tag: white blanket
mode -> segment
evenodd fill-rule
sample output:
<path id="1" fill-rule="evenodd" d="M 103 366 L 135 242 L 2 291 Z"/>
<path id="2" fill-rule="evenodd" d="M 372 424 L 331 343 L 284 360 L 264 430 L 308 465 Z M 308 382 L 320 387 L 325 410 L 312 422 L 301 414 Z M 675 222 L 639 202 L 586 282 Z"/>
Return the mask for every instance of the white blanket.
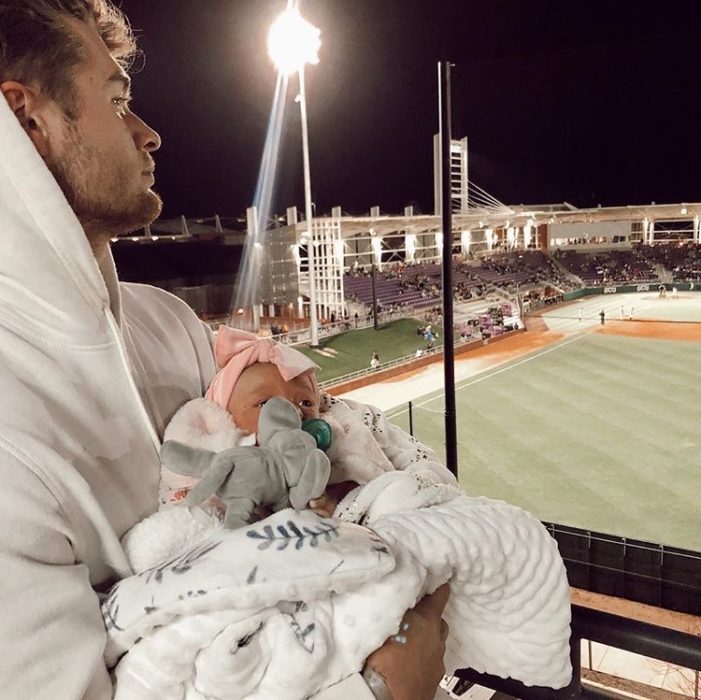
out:
<path id="1" fill-rule="evenodd" d="M 570 606 L 565 571 L 554 541 L 539 522 L 520 509 L 492 499 L 468 497 L 456 489 L 413 473 L 391 472 L 366 485 L 354 499 L 371 528 L 287 509 L 247 528 L 230 531 L 215 527 L 189 553 L 117 583 L 102 607 L 108 633 L 107 664 L 117 664 L 117 698 L 257 699 L 300 700 L 360 669 L 368 655 L 397 631 L 404 611 L 448 580 L 452 593 L 444 615 L 450 626 L 446 658 L 447 671 L 465 667 L 520 680 L 528 685 L 564 686 L 570 681 L 569 640 Z M 183 509 L 173 508 L 142 523 L 138 538 L 158 538 L 169 517 L 182 518 Z"/>

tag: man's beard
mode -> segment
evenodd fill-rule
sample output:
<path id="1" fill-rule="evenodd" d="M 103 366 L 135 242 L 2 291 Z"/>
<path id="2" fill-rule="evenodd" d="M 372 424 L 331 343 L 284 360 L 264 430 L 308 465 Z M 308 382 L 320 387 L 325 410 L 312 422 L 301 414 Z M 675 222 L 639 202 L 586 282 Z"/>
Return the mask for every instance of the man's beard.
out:
<path id="1" fill-rule="evenodd" d="M 133 181 L 141 175 L 127 173 L 124 164 L 115 160 L 113 155 L 83 143 L 75 126 L 70 124 L 68 145 L 61 157 L 47 157 L 46 163 L 63 192 L 68 202 L 82 225 L 93 248 L 115 236 L 130 233 L 151 223 L 158 217 L 162 209 L 162 201 L 158 194 L 149 189 L 138 190 Z"/>

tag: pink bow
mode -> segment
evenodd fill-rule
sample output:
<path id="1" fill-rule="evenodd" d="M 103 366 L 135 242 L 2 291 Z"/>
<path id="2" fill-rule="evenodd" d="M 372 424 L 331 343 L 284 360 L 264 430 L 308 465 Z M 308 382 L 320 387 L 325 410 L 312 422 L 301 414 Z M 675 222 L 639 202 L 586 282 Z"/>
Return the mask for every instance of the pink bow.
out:
<path id="1" fill-rule="evenodd" d="M 211 382 L 205 397 L 227 410 L 235 386 L 240 376 L 245 369 L 257 363 L 272 363 L 277 367 L 283 379 L 287 381 L 308 372 L 315 372 L 319 367 L 302 353 L 292 348 L 267 339 L 261 339 L 251 333 L 221 325 L 217 332 L 214 348 L 215 361 L 220 370 Z"/>

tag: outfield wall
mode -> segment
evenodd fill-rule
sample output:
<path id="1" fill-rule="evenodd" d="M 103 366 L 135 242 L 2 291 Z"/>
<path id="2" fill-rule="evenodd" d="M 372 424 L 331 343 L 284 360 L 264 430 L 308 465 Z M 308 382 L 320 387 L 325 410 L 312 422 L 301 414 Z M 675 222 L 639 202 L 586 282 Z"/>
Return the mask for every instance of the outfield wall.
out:
<path id="1" fill-rule="evenodd" d="M 583 297 L 590 296 L 607 294 L 634 293 L 654 291 L 658 291 L 662 283 L 656 282 L 649 283 L 620 285 L 601 287 L 589 287 L 565 293 L 564 296 L 564 301 L 572 301 Z M 694 283 L 689 283 L 669 284 L 665 283 L 664 286 L 669 294 L 674 286 L 679 291 L 686 291 L 701 292 L 701 285 Z"/>

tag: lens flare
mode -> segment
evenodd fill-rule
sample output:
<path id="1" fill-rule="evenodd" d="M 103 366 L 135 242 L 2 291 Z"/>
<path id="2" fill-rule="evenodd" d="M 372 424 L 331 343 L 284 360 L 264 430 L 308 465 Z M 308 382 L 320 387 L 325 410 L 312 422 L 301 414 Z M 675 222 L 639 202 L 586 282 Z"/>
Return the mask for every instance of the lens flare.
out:
<path id="1" fill-rule="evenodd" d="M 289 75 L 300 70 L 306 63 L 315 64 L 319 63 L 318 52 L 321 45 L 320 30 L 304 19 L 296 9 L 290 8 L 277 18 L 271 27 L 268 38 L 268 51 L 273 62 L 283 75 Z"/>

